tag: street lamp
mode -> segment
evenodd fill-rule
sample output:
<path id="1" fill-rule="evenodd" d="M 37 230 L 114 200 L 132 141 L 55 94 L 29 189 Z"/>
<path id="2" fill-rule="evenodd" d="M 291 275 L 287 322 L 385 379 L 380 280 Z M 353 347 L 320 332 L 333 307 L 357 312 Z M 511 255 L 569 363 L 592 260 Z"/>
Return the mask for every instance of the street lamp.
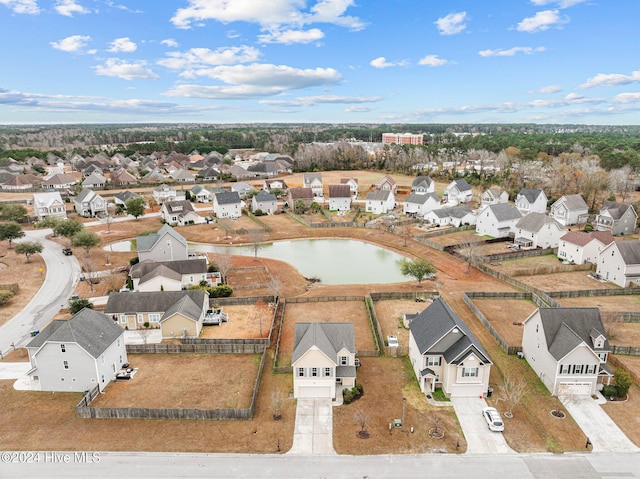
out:
<path id="1" fill-rule="evenodd" d="M 406 398 L 407 397 L 403 397 L 402 400 L 403 400 L 402 417 L 402 432 L 404 432 L 405 416 Z"/>

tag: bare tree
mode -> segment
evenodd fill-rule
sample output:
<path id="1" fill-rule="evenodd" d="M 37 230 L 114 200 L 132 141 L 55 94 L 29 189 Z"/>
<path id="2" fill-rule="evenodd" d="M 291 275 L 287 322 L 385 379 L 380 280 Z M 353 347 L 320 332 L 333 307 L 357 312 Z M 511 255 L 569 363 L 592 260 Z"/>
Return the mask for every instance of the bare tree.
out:
<path id="1" fill-rule="evenodd" d="M 101 281 L 98 276 L 98 269 L 95 263 L 89 258 L 84 258 L 86 259 L 81 260 L 81 270 L 84 274 L 84 277 L 90 287 L 90 291 L 94 292 L 93 284 L 97 284 Z"/>
<path id="2" fill-rule="evenodd" d="M 282 415 L 282 407 L 284 403 L 285 396 L 282 390 L 278 388 L 271 392 L 271 408 L 274 421 L 281 419 Z"/>
<path id="3" fill-rule="evenodd" d="M 279 279 L 272 276 L 269 285 L 269 291 L 270 293 L 273 297 L 274 302 L 275 302 L 282 292 L 282 285 Z"/>
<path id="4" fill-rule="evenodd" d="M 232 262 L 231 257 L 231 252 L 229 248 L 225 248 L 220 251 L 216 253 L 215 263 L 222 277 L 223 284 L 228 284 L 227 277 L 229 270 L 230 272 Z"/>
<path id="5" fill-rule="evenodd" d="M 520 376 L 516 377 L 506 374 L 504 378 L 503 390 L 505 398 L 505 405 L 506 407 L 505 416 L 510 418 L 513 417 L 513 409 L 520 404 L 526 392 L 526 383 Z"/>
<path id="6" fill-rule="evenodd" d="M 263 326 L 263 321 L 267 321 L 269 317 L 272 313 L 271 309 L 261 298 L 255 303 L 254 312 L 254 316 L 257 321 L 259 325 L 259 330 L 260 338 L 262 338 L 263 333 L 262 324 Z"/>
<path id="7" fill-rule="evenodd" d="M 137 329 L 136 331 L 145 346 L 148 342 L 148 339 L 151 334 L 153 330 L 149 328 L 146 328 L 142 329 Z"/>
<path id="8" fill-rule="evenodd" d="M 231 237 L 230 232 L 233 232 L 233 225 L 232 225 L 230 220 L 226 218 L 220 218 L 222 219 L 218 219 L 218 224 L 222 227 L 225 232 L 225 238 L 223 239 L 228 239 Z"/>
<path id="9" fill-rule="evenodd" d="M 253 229 L 249 231 L 248 237 L 252 247 L 254 255 L 254 261 L 258 261 L 258 251 L 265 247 L 264 241 L 266 236 L 264 230 L 260 229 Z"/>
<path id="10" fill-rule="evenodd" d="M 467 265 L 467 269 L 466 273 L 470 273 L 471 269 L 471 265 L 477 261 L 480 256 L 479 254 L 480 250 L 479 246 L 480 244 L 479 240 L 471 235 L 467 235 L 464 241 L 458 245 L 456 249 L 458 253 L 466 259 Z"/>
<path id="11" fill-rule="evenodd" d="M 362 408 L 357 408 L 354 414 L 354 421 L 360 426 L 360 430 L 357 434 L 359 438 L 368 438 L 369 434 L 367 430 L 367 424 L 370 418 L 364 411 Z"/>
<path id="12" fill-rule="evenodd" d="M 101 222 L 107 226 L 107 234 L 108 234 L 112 233 L 110 229 L 114 219 L 113 211 L 113 207 L 112 206 L 108 206 L 106 210 L 106 215 L 101 218 L 100 219 Z"/>
<path id="13" fill-rule="evenodd" d="M 398 233 L 403 239 L 403 244 L 406 248 L 407 244 L 407 240 L 411 238 L 411 234 L 413 229 L 413 223 L 402 224 L 398 229 Z"/>

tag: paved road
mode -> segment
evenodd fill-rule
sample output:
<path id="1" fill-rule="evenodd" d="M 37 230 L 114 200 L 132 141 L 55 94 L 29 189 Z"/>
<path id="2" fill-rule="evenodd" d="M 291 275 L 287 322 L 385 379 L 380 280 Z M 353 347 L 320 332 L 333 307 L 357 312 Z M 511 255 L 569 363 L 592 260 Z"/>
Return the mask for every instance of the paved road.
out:
<path id="1" fill-rule="evenodd" d="M 399 477 L 406 479 L 433 477 L 441 479 L 458 478 L 559 479 L 587 479 L 640 478 L 640 454 L 570 454 L 554 455 L 548 454 L 526 455 L 517 454 L 499 455 L 439 455 L 375 456 L 237 455 L 158 453 L 103 453 L 96 456 L 77 457 L 72 453 L 60 453 L 55 457 L 40 452 L 38 463 L 21 464 L 10 462 L 0 463 L 0 478 L 45 478 L 49 479 L 131 477 L 139 479 L 154 478 L 277 478 L 282 479 L 297 478 L 353 478 L 385 479 Z"/>
<path id="2" fill-rule="evenodd" d="M 51 229 L 27 231 L 25 237 L 18 241 L 40 241 L 44 247 L 41 254 L 47 266 L 47 272 L 45 280 L 41 288 L 23 310 L 17 314 L 9 321 L 0 327 L 0 352 L 5 354 L 12 349 L 12 342 L 17 347 L 25 345 L 30 339 L 30 331 L 43 328 L 61 308 L 66 306 L 80 275 L 80 267 L 75 257 L 63 255 L 59 244 L 46 239 L 46 235 L 51 234 Z"/>

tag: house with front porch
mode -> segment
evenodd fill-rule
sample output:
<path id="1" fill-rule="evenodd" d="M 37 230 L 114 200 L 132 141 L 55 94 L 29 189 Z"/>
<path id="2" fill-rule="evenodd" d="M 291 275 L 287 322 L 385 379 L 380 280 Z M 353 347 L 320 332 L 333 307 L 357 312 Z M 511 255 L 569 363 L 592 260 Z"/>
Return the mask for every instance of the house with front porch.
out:
<path id="1" fill-rule="evenodd" d="M 177 198 L 177 191 L 166 184 L 162 184 L 154 188 L 152 194 L 156 204 L 160 205 L 167 201 L 175 201 Z"/>
<path id="2" fill-rule="evenodd" d="M 313 322 L 309 323 L 295 323 L 292 361 L 294 398 L 324 398 L 334 400 L 342 388 L 351 388 L 355 386 L 356 380 L 356 354 L 354 328 L 353 323 L 332 323 Z"/>
<path id="3" fill-rule="evenodd" d="M 524 215 L 534 212 L 546 214 L 547 210 L 547 204 L 548 200 L 543 190 L 530 188 L 522 188 L 516 197 L 515 204 L 523 216 Z"/>
<path id="4" fill-rule="evenodd" d="M 622 241 L 614 241 L 603 248 L 598 257 L 596 271 L 599 276 L 606 281 L 610 281 L 621 287 L 640 286 L 640 240 L 624 240 Z"/>
<path id="5" fill-rule="evenodd" d="M 80 215 L 86 217 L 91 217 L 103 215 L 107 213 L 107 200 L 92 190 L 84 187 L 83 190 L 73 199 L 75 211 Z"/>
<path id="6" fill-rule="evenodd" d="M 524 320 L 522 351 L 526 360 L 553 396 L 587 396 L 594 395 L 599 383 L 609 384 L 613 375 L 607 363 L 607 359 L 610 352 L 606 331 L 602 322 L 598 308 L 539 308 Z"/>
<path id="7" fill-rule="evenodd" d="M 115 375 L 128 360 L 124 339 L 123 329 L 99 312 L 86 308 L 66 320 L 55 319 L 50 323 L 26 345 L 29 357 L 31 368 L 27 373 L 32 390 L 44 391 L 83 392 L 98 386 L 101 392 L 114 379 Z"/>
<path id="8" fill-rule="evenodd" d="M 66 219 L 66 207 L 59 192 L 49 192 L 45 193 L 33 193 L 33 204 L 34 214 L 39 222 L 40 221 L 47 217 L 53 217 L 61 219 Z"/>
<path id="9" fill-rule="evenodd" d="M 436 388 L 441 388 L 447 397 L 482 397 L 488 390 L 492 362 L 487 353 L 468 327 L 451 309 L 443 299 L 437 298 L 434 302 L 411 320 L 409 327 L 409 357 L 421 391 L 426 395 L 434 392 Z"/>
<path id="10" fill-rule="evenodd" d="M 637 213 L 632 205 L 610 201 L 605 201 L 596 218 L 594 228 L 599 231 L 610 231 L 615 236 L 617 236 L 634 233 L 638 219 Z"/>
<path id="11" fill-rule="evenodd" d="M 161 329 L 163 339 L 186 337 L 198 337 L 202 329 L 205 314 L 209 307 L 209 294 L 203 290 L 188 290 L 184 291 L 127 292 L 110 292 L 105 308 L 103 312 L 122 328 L 130 330 L 145 329 L 145 323 L 148 323 L 148 328 Z"/>
<path id="12" fill-rule="evenodd" d="M 519 220 L 516 224 L 514 230 L 515 239 L 514 244 L 524 247 L 539 248 L 555 248 L 558 246 L 560 239 L 567 231 L 565 227 L 552 217 L 542 213 L 531 212 Z"/>
<path id="13" fill-rule="evenodd" d="M 410 193 L 403 203 L 403 211 L 405 215 L 422 218 L 429 212 L 441 207 L 441 202 L 439 197 L 434 193 Z"/>
<path id="14" fill-rule="evenodd" d="M 192 200 L 198 203 L 208 203 L 212 202 L 213 193 L 208 189 L 200 185 L 196 185 L 191 188 L 190 193 Z"/>
<path id="15" fill-rule="evenodd" d="M 517 207 L 505 203 L 501 203 L 487 206 L 479 211 L 477 215 L 476 226 L 476 234 L 483 236 L 490 236 L 495 238 L 502 237 L 508 237 L 514 230 L 516 224 L 522 217 L 522 215 Z"/>
<path id="16" fill-rule="evenodd" d="M 587 204 L 581 195 L 577 194 L 573 194 L 571 195 L 565 195 L 560 198 L 551 205 L 549 215 L 565 226 L 570 226 L 581 223 L 585 223 L 588 218 L 588 213 L 589 209 Z"/>
<path id="17" fill-rule="evenodd" d="M 323 186 L 322 177 L 321 173 L 303 173 L 303 187 L 311 189 L 315 197 L 323 197 Z"/>
<path id="18" fill-rule="evenodd" d="M 560 238 L 557 255 L 560 260 L 567 261 L 574 264 L 582 264 L 586 262 L 597 264 L 598 257 L 603 248 L 613 242 L 614 238 L 610 231 L 593 231 L 589 232 L 579 231 L 569 231 Z"/>
<path id="19" fill-rule="evenodd" d="M 264 190 L 270 193 L 274 190 L 279 190 L 286 194 L 288 187 L 285 181 L 280 179 L 265 179 L 263 185 L 263 190 Z"/>
<path id="20" fill-rule="evenodd" d="M 368 193 L 365 202 L 365 211 L 374 214 L 385 214 L 392 210 L 395 206 L 395 200 L 394 193 L 390 190 L 375 190 Z"/>
<path id="21" fill-rule="evenodd" d="M 352 196 L 351 191 L 348 185 L 344 185 L 329 185 L 328 189 L 329 191 L 329 210 L 334 211 L 349 211 L 351 208 L 351 200 Z"/>
<path id="22" fill-rule="evenodd" d="M 456 204 L 470 202 L 473 198 L 473 192 L 471 187 L 465 179 L 461 178 L 454 180 L 445 187 L 443 198 L 447 203 L 454 205 Z"/>

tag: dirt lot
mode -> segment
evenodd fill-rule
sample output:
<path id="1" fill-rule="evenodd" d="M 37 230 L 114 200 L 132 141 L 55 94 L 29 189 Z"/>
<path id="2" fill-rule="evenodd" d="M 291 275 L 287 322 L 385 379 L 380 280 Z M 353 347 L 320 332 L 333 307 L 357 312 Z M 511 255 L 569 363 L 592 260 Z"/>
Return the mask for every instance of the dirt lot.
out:
<path id="1" fill-rule="evenodd" d="M 509 346 L 521 346 L 523 330 L 522 321 L 528 317 L 531 313 L 537 309 L 537 305 L 532 301 L 527 300 L 505 299 L 473 299 L 474 303 Z"/>
<path id="2" fill-rule="evenodd" d="M 349 322 L 354 324 L 356 350 L 375 350 L 375 345 L 364 302 L 358 301 L 337 301 L 329 303 L 318 302 L 304 303 L 287 303 L 282 328 L 278 360 L 278 366 L 290 366 L 293 349 L 295 322 Z"/>
<path id="3" fill-rule="evenodd" d="M 603 312 L 607 311 L 626 312 L 636 311 L 640 310 L 640 295 L 620 295 L 618 296 L 596 296 L 576 298 L 558 298 L 557 301 L 564 307 L 598 307 Z"/>
<path id="4" fill-rule="evenodd" d="M 414 314 L 421 312 L 432 303 L 420 303 L 408 300 L 384 300 L 375 302 L 374 306 L 382 331 L 385 341 L 387 336 L 392 335 L 398 336 L 399 345 L 409 347 L 409 330 L 402 325 L 402 313 Z"/>
<path id="5" fill-rule="evenodd" d="M 584 271 L 579 272 L 557 273 L 540 275 L 526 276 L 518 276 L 517 280 L 545 291 L 554 291 L 561 290 L 565 291 L 591 289 L 615 289 L 619 287 L 611 283 L 600 282 L 595 280 L 588 276 L 588 272 Z"/>
<path id="6" fill-rule="evenodd" d="M 419 389 L 408 359 L 382 358 L 364 358 L 358 372 L 357 382 L 363 385 L 364 391 L 362 397 L 348 405 L 344 405 L 333 409 L 333 417 L 334 447 L 339 454 L 417 454 L 439 452 L 457 453 L 466 451 L 466 442 L 452 408 L 431 406 L 425 400 Z M 361 411 L 367 416 L 366 429 L 369 434 L 369 439 L 360 439 L 356 436 L 361 426 L 354 418 L 357 411 Z M 405 431 L 395 427 L 389 432 L 389 423 L 402 418 L 403 396 L 407 399 L 405 410 Z M 439 428 L 444 429 L 445 434 L 443 439 L 435 439 L 429 435 L 429 430 L 435 427 L 437 418 Z M 460 448 L 456 449 L 456 443 L 459 439 Z M 414 433 L 410 432 L 410 427 L 414 427 Z"/>
<path id="7" fill-rule="evenodd" d="M 6 303 L 0 307 L 0 326 L 14 316 L 25 307 L 41 286 L 47 273 L 46 268 L 46 264 L 40 255 L 35 255 L 30 258 L 30 262 L 27 262 L 25 255 L 16 255 L 14 248 L 15 242 L 12 244 L 12 248 L 8 250 L 8 242 L 3 240 L 0 244 L 0 283 L 4 284 L 7 283 L 19 282 L 19 291 Z"/>
<path id="8" fill-rule="evenodd" d="M 130 366 L 139 370 L 131 380 L 113 382 L 105 389 L 105 393 L 98 396 L 91 405 L 97 407 L 129 407 L 214 409 L 221 408 L 249 408 L 260 361 L 260 355 L 192 354 L 166 355 L 162 354 L 132 354 L 128 356 Z"/>
<path id="9" fill-rule="evenodd" d="M 229 321 L 216 326 L 205 326 L 200 337 L 205 338 L 241 339 L 256 338 L 260 338 L 262 333 L 262 337 L 267 337 L 270 329 L 273 316 L 273 311 L 270 307 L 267 311 L 262 311 L 257 307 L 253 305 L 232 305 L 223 307 L 223 312 L 229 316 Z M 263 314 L 262 319 L 257 315 Z"/>

